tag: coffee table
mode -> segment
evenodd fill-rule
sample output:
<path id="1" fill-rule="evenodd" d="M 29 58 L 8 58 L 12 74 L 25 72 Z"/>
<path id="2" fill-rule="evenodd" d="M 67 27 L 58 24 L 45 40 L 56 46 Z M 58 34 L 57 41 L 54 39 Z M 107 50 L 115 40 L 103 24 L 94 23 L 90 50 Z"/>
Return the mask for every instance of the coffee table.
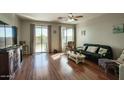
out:
<path id="1" fill-rule="evenodd" d="M 84 64 L 85 60 L 84 60 L 86 56 L 82 54 L 76 53 L 73 52 L 75 51 L 68 51 L 67 55 L 68 53 L 68 58 L 76 62 L 77 65 L 79 62 L 83 62 Z"/>

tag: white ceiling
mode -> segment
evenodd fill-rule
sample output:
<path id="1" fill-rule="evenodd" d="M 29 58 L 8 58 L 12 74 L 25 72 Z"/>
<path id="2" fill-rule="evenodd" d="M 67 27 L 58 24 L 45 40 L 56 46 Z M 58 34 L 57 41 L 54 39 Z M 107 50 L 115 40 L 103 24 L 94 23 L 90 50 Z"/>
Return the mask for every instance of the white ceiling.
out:
<path id="1" fill-rule="evenodd" d="M 68 15 L 68 13 L 17 13 L 17 16 L 23 20 L 28 20 L 43 21 L 55 22 L 64 23 L 73 24 L 77 24 L 83 21 L 88 21 L 86 20 L 92 19 L 99 16 L 103 15 L 103 13 L 73 13 L 74 16 L 77 16 L 82 15 L 83 17 L 84 18 L 79 18 L 79 20 L 74 22 L 66 22 L 58 20 L 58 17 L 67 17 Z"/>

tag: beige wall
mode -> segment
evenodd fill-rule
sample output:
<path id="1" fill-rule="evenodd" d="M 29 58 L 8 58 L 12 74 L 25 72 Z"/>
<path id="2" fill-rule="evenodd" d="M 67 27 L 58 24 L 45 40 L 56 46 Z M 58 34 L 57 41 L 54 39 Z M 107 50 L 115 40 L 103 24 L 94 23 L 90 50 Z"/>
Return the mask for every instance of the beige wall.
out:
<path id="1" fill-rule="evenodd" d="M 30 50 L 30 24 L 33 24 L 31 23 L 38 25 L 47 25 L 45 26 L 51 25 L 52 27 L 52 47 L 52 51 L 55 49 L 59 50 L 59 26 L 61 25 L 62 26 L 73 27 L 74 25 L 61 24 L 48 22 L 42 22 L 28 21 L 24 20 L 26 21 L 22 21 L 21 24 L 21 40 L 26 41 L 26 42 L 29 47 Z M 56 32 L 57 33 L 53 33 L 55 30 Z"/>
<path id="2" fill-rule="evenodd" d="M 18 33 L 17 31 L 18 35 L 17 33 L 18 37 L 17 35 L 18 38 L 17 38 L 19 42 L 20 38 L 20 24 L 21 22 L 17 16 L 13 13 L 0 13 L 0 20 L 10 25 L 15 26 L 18 28 Z"/>
<path id="3" fill-rule="evenodd" d="M 124 14 L 105 14 L 101 16 L 91 20 L 81 23 L 77 25 L 77 46 L 81 46 L 85 43 L 95 43 L 109 45 L 112 47 L 114 53 L 114 57 L 116 60 L 117 56 L 118 58 L 121 52 L 123 48 L 124 50 L 124 33 L 122 33 L 114 34 L 112 30 L 113 29 L 113 25 L 120 24 L 124 23 Z M 82 31 L 84 30 L 86 31 L 86 35 L 84 37 L 81 33 L 81 31 Z"/>
<path id="4" fill-rule="evenodd" d="M 120 55 L 121 51 L 124 47 L 124 42 L 123 44 L 124 37 L 124 33 L 114 34 L 113 35 L 112 28 L 113 30 L 113 25 L 118 24 L 124 23 L 124 14 L 105 14 L 101 16 L 85 22 L 83 22 L 77 25 L 77 46 L 81 46 L 85 43 L 95 43 L 104 44 L 112 46 L 114 54 L 115 59 L 116 58 Z M 59 28 L 57 28 L 61 25 L 67 26 L 71 27 L 75 25 L 69 25 L 46 22 L 42 22 L 28 21 L 20 21 L 18 17 L 13 13 L 0 13 L 0 20 L 11 25 L 19 27 L 18 28 L 18 41 L 22 40 L 26 41 L 30 48 L 30 24 L 33 23 L 37 25 L 52 25 L 52 50 L 54 49 L 58 49 L 59 47 L 59 32 L 58 34 Z M 84 31 L 82 30 L 86 30 L 86 34 L 85 36 L 81 35 L 81 31 Z M 57 33 L 55 35 L 53 32 L 55 29 Z"/>

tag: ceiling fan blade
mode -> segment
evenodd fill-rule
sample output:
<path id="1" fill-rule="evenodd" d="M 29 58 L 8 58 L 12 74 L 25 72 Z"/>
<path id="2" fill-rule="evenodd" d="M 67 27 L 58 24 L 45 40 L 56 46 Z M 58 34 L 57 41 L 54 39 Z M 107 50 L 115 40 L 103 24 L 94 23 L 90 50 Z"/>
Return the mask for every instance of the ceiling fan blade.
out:
<path id="1" fill-rule="evenodd" d="M 78 19 L 74 18 L 75 21 L 78 21 Z"/>
<path id="2" fill-rule="evenodd" d="M 82 18 L 84 16 L 75 16 L 75 18 Z"/>
<path id="3" fill-rule="evenodd" d="M 64 19 L 66 17 L 58 17 L 58 19 Z"/>
<path id="4" fill-rule="evenodd" d="M 58 17 L 58 20 L 63 21 L 67 21 L 68 20 L 67 17 Z"/>

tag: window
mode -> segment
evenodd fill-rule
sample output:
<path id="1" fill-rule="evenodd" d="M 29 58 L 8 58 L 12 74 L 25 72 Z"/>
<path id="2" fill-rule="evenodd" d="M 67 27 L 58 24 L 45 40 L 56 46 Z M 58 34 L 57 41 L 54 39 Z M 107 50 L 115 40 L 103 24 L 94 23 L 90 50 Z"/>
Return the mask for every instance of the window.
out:
<path id="1" fill-rule="evenodd" d="M 2 25 L 0 25 L 0 49 L 5 48 L 5 35 L 4 26 Z"/>
<path id="2" fill-rule="evenodd" d="M 12 27 L 6 26 L 5 30 L 6 32 L 6 47 L 9 47 L 13 45 L 13 36 Z"/>

